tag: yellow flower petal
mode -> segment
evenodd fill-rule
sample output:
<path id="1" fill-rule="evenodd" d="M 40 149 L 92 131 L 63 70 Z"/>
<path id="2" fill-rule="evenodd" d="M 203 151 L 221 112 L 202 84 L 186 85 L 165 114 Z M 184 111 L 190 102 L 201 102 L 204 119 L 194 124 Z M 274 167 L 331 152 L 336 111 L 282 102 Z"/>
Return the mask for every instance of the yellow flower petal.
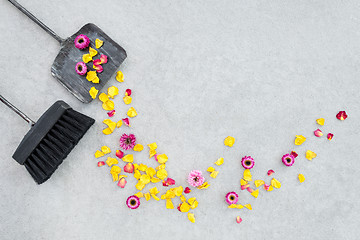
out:
<path id="1" fill-rule="evenodd" d="M 211 177 L 215 179 L 217 176 L 219 172 L 220 171 L 214 171 L 210 174 L 210 178 Z"/>
<path id="2" fill-rule="evenodd" d="M 256 198 L 258 197 L 259 193 L 259 189 L 257 189 L 250 194 Z"/>
<path id="3" fill-rule="evenodd" d="M 224 144 L 225 145 L 231 147 L 232 147 L 235 142 L 235 138 L 230 136 L 229 135 L 226 139 L 225 137 Z"/>
<path id="4" fill-rule="evenodd" d="M 84 54 L 82 57 L 82 59 L 84 63 L 88 63 L 88 62 L 92 61 L 92 56 L 89 54 Z"/>
<path id="5" fill-rule="evenodd" d="M 166 178 L 167 176 L 168 175 L 166 170 L 165 169 L 161 169 L 157 171 L 156 176 L 160 179 L 162 180 Z"/>
<path id="6" fill-rule="evenodd" d="M 150 195 L 157 201 L 161 200 L 156 196 L 157 195 L 152 194 Z"/>
<path id="7" fill-rule="evenodd" d="M 121 168 L 118 166 L 115 165 L 111 167 L 113 168 L 110 169 L 110 173 L 113 174 L 117 174 L 121 173 Z M 108 159 L 109 161 L 110 156 Z M 115 160 L 117 161 L 116 158 Z"/>
<path id="8" fill-rule="evenodd" d="M 116 75 L 116 80 L 119 82 L 124 82 L 124 76 L 122 72 L 120 71 L 118 71 Z"/>
<path id="9" fill-rule="evenodd" d="M 168 158 L 166 154 L 159 154 L 161 155 L 157 155 L 157 159 L 160 164 L 163 164 L 167 162 L 168 160 Z"/>
<path id="10" fill-rule="evenodd" d="M 141 176 L 141 174 L 139 170 L 135 170 L 134 173 L 134 178 L 138 179 L 139 180 Z"/>
<path id="11" fill-rule="evenodd" d="M 236 204 L 232 204 L 227 207 L 230 208 L 233 209 L 231 208 L 236 208 Z"/>
<path id="12" fill-rule="evenodd" d="M 146 200 L 146 201 L 150 200 L 151 196 L 150 193 L 145 193 L 144 196 Z"/>
<path id="13" fill-rule="evenodd" d="M 251 204 L 246 204 L 243 206 L 250 210 L 252 210 L 252 208 Z"/>
<path id="14" fill-rule="evenodd" d="M 147 170 L 148 166 L 144 164 L 140 164 L 138 167 L 138 170 L 144 172 Z"/>
<path id="15" fill-rule="evenodd" d="M 116 127 L 116 123 L 109 119 L 104 119 L 103 121 L 104 125 L 105 123 L 109 128 L 112 133 L 114 131 Z"/>
<path id="16" fill-rule="evenodd" d="M 255 180 L 254 183 L 257 188 L 260 186 L 265 184 L 266 183 L 262 180 Z"/>
<path id="17" fill-rule="evenodd" d="M 181 212 L 188 212 L 190 209 L 190 205 L 187 203 L 185 202 L 181 204 L 180 209 Z"/>
<path id="18" fill-rule="evenodd" d="M 118 96 L 119 90 L 117 87 L 114 86 L 112 86 L 108 88 L 108 96 L 112 98 L 113 99 L 117 94 Z"/>
<path id="19" fill-rule="evenodd" d="M 156 188 L 158 187 L 154 187 L 150 189 L 149 188 L 149 192 L 152 194 L 156 194 L 155 195 L 159 193 L 158 189 Z"/>
<path id="20" fill-rule="evenodd" d="M 140 179 L 138 180 L 144 184 L 148 184 L 150 181 L 150 176 L 149 176 L 145 174 L 141 175 Z"/>
<path id="21" fill-rule="evenodd" d="M 130 96 L 127 96 L 123 97 L 123 99 L 124 103 L 128 105 L 129 104 L 132 102 L 132 98 Z"/>
<path id="22" fill-rule="evenodd" d="M 157 145 L 156 142 L 146 145 L 151 149 L 153 150 L 157 149 Z"/>
<path id="23" fill-rule="evenodd" d="M 139 189 L 137 190 L 142 191 L 145 186 L 146 185 L 142 182 L 140 181 L 135 185 L 136 189 Z"/>
<path id="24" fill-rule="evenodd" d="M 98 158 L 104 156 L 104 153 L 98 150 L 95 152 L 95 158 Z"/>
<path id="25" fill-rule="evenodd" d="M 92 80 L 92 83 L 96 83 L 95 84 L 99 83 L 99 79 L 100 80 L 97 76 Z"/>
<path id="26" fill-rule="evenodd" d="M 110 148 L 106 146 L 102 146 L 101 149 L 101 151 L 105 154 L 107 154 L 111 152 L 111 149 Z"/>
<path id="27" fill-rule="evenodd" d="M 252 181 L 252 177 L 251 173 L 249 169 L 245 169 L 243 175 L 243 179 L 247 181 Z"/>
<path id="28" fill-rule="evenodd" d="M 241 209 L 245 207 L 244 206 L 240 204 L 237 204 L 236 207 L 237 209 Z"/>
<path id="29" fill-rule="evenodd" d="M 271 181 L 271 186 L 275 187 L 273 188 L 279 188 L 277 189 L 281 188 L 281 184 L 277 179 L 273 178 Z"/>
<path id="30" fill-rule="evenodd" d="M 91 87 L 91 88 L 89 92 L 90 96 L 94 99 L 95 99 L 98 93 L 98 91 L 95 87 Z"/>
<path id="31" fill-rule="evenodd" d="M 305 178 L 303 174 L 299 174 L 298 177 L 298 178 L 301 184 L 302 183 L 305 181 Z"/>
<path id="32" fill-rule="evenodd" d="M 306 155 L 306 159 L 311 160 L 317 156 L 317 154 L 316 153 L 309 150 L 307 150 Z"/>
<path id="33" fill-rule="evenodd" d="M 109 127 L 107 128 L 102 131 L 104 133 L 102 134 L 108 135 L 112 133 L 111 129 Z"/>
<path id="34" fill-rule="evenodd" d="M 119 128 L 121 127 L 123 123 L 122 120 L 120 120 L 116 123 L 116 127 Z"/>
<path id="35" fill-rule="evenodd" d="M 103 103 L 109 100 L 108 95 L 104 93 L 101 93 L 99 96 L 99 100 L 103 102 Z"/>
<path id="36" fill-rule="evenodd" d="M 106 162 L 108 166 L 112 166 L 114 164 L 118 164 L 118 160 L 115 158 L 108 157 L 106 161 Z"/>
<path id="37" fill-rule="evenodd" d="M 136 197 L 140 198 L 144 197 L 144 194 L 141 192 L 139 192 L 133 195 L 138 196 Z"/>
<path id="38" fill-rule="evenodd" d="M 157 183 L 161 181 L 162 180 L 155 177 L 152 177 L 151 180 L 152 183 Z"/>
<path id="39" fill-rule="evenodd" d="M 195 223 L 195 217 L 193 213 L 188 213 L 188 218 L 190 222 Z"/>
<path id="40" fill-rule="evenodd" d="M 183 192 L 183 187 L 181 186 L 175 188 L 174 189 L 173 187 L 175 195 L 177 196 L 181 196 Z"/>
<path id="41" fill-rule="evenodd" d="M 241 186 L 247 185 L 248 183 L 248 182 L 242 179 L 240 181 Z"/>
<path id="42" fill-rule="evenodd" d="M 146 174 L 151 178 L 156 174 L 156 170 L 154 168 L 150 167 L 149 166 L 146 170 Z"/>
<path id="43" fill-rule="evenodd" d="M 317 124 L 318 124 L 322 126 L 324 125 L 325 121 L 325 119 L 323 118 L 318 119 L 316 120 Z"/>
<path id="44" fill-rule="evenodd" d="M 224 158 L 220 158 L 214 163 L 219 166 L 223 164 L 224 162 Z"/>
<path id="45" fill-rule="evenodd" d="M 296 135 L 295 144 L 296 145 L 302 145 L 306 140 L 306 138 L 304 136 L 300 135 Z"/>
<path id="46" fill-rule="evenodd" d="M 136 144 L 133 149 L 133 150 L 137 152 L 141 152 L 144 148 L 143 145 L 139 144 Z"/>
<path id="47" fill-rule="evenodd" d="M 98 52 L 94 49 L 90 47 L 89 48 L 89 53 L 91 57 L 92 57 L 96 56 Z"/>
<path id="48" fill-rule="evenodd" d="M 171 200 L 172 199 L 167 198 L 169 199 L 166 199 L 166 208 L 169 209 L 174 209 L 174 206 Z"/>
<path id="49" fill-rule="evenodd" d="M 118 181 L 119 179 L 118 174 L 111 174 L 113 179 L 113 181 Z"/>
<path id="50" fill-rule="evenodd" d="M 164 164 L 162 164 L 158 166 L 157 165 L 156 170 L 165 169 L 166 165 Z"/>
<path id="51" fill-rule="evenodd" d="M 131 107 L 127 112 L 127 115 L 132 118 L 136 116 L 137 116 L 137 112 L 136 112 L 135 108 Z"/>
<path id="52" fill-rule="evenodd" d="M 133 156 L 133 154 L 129 154 L 125 155 L 122 159 L 124 162 L 128 162 L 132 163 L 134 159 Z"/>
<path id="53" fill-rule="evenodd" d="M 210 167 L 206 170 L 211 173 L 216 170 L 212 167 Z"/>
<path id="54" fill-rule="evenodd" d="M 109 100 L 107 101 L 102 104 L 102 108 L 107 111 L 110 111 L 114 109 L 114 102 L 111 100 Z"/>
<path id="55" fill-rule="evenodd" d="M 267 192 L 273 191 L 274 187 L 273 189 L 273 186 L 270 185 L 267 191 L 269 191 Z"/>
<path id="56" fill-rule="evenodd" d="M 186 202 L 187 200 L 185 196 L 183 194 L 182 196 L 181 194 L 180 199 L 182 202 Z"/>
<path id="57" fill-rule="evenodd" d="M 98 50 L 103 44 L 103 41 L 99 39 L 96 39 L 95 42 L 95 46 Z"/>
<path id="58" fill-rule="evenodd" d="M 151 158 L 156 154 L 156 150 L 152 149 L 150 149 L 149 152 L 149 158 Z"/>
<path id="59" fill-rule="evenodd" d="M 211 185 L 207 183 L 209 182 L 205 182 L 200 186 L 196 188 L 201 189 L 206 189 Z"/>

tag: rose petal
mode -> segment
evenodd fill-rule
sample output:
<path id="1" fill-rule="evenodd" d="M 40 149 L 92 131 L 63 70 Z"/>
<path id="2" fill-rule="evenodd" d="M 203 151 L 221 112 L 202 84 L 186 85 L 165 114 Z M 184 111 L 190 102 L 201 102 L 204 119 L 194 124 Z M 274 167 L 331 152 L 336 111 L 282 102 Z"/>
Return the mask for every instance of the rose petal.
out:
<path id="1" fill-rule="evenodd" d="M 128 105 L 129 104 L 131 104 L 132 100 L 133 99 L 129 96 L 127 96 L 123 97 L 123 99 L 124 103 Z"/>
<path id="2" fill-rule="evenodd" d="M 122 120 L 120 120 L 116 123 L 116 127 L 119 128 L 121 127 L 123 123 Z"/>
<path id="3" fill-rule="evenodd" d="M 137 192 L 139 193 L 133 194 L 139 198 L 143 198 L 144 196 L 145 195 L 141 192 Z"/>
<path id="4" fill-rule="evenodd" d="M 90 96 L 94 99 L 95 99 L 98 93 L 98 90 L 94 87 L 92 87 L 89 92 Z"/>
<path id="5" fill-rule="evenodd" d="M 328 133 L 327 136 L 327 138 L 329 141 L 332 140 L 332 139 L 334 135 L 332 133 Z"/>
<path id="6" fill-rule="evenodd" d="M 133 150 L 137 152 L 141 152 L 144 148 L 143 145 L 139 144 L 136 144 L 133 149 Z"/>
<path id="7" fill-rule="evenodd" d="M 84 63 L 88 63 L 88 62 L 92 61 L 92 56 L 91 58 L 90 54 L 84 54 L 82 57 L 82 59 Z"/>
<path id="8" fill-rule="evenodd" d="M 122 120 L 126 126 L 130 127 L 130 123 L 128 118 L 126 118 L 122 119 Z"/>
<path id="9" fill-rule="evenodd" d="M 191 192 L 191 189 L 188 187 L 186 187 L 184 191 L 185 194 L 187 194 Z"/>
<path id="10" fill-rule="evenodd" d="M 118 164 L 118 160 L 116 158 L 108 157 L 106 161 L 106 162 L 109 167 L 115 164 Z"/>
<path id="11" fill-rule="evenodd" d="M 348 117 L 345 111 L 340 111 L 336 116 L 336 118 L 343 121 L 344 120 Z"/>
<path id="12" fill-rule="evenodd" d="M 300 135 L 296 135 L 295 144 L 296 145 L 302 145 L 306 140 L 306 138 L 304 136 Z"/>
<path id="13" fill-rule="evenodd" d="M 206 170 L 211 173 L 216 170 L 212 167 L 210 167 Z"/>
<path id="14" fill-rule="evenodd" d="M 122 159 L 125 163 L 126 162 L 132 163 L 134 159 L 133 156 L 133 154 L 129 154 L 125 155 Z"/>
<path id="15" fill-rule="evenodd" d="M 105 163 L 104 161 L 99 161 L 97 165 L 99 166 L 97 167 L 100 167 L 106 164 Z"/>
<path id="16" fill-rule="evenodd" d="M 249 183 L 243 179 L 241 179 L 240 182 L 241 186 L 244 186 L 245 185 Z"/>
<path id="17" fill-rule="evenodd" d="M 109 119 L 105 119 L 104 118 L 103 123 L 107 125 L 111 131 L 112 132 L 114 131 L 116 127 L 116 123 Z"/>
<path id="18" fill-rule="evenodd" d="M 101 64 L 106 64 L 108 61 L 108 57 L 105 55 L 103 53 L 100 57 Z"/>
<path id="19" fill-rule="evenodd" d="M 95 42 L 95 46 L 98 50 L 103 44 L 103 41 L 99 39 L 96 39 Z"/>
<path id="20" fill-rule="evenodd" d="M 106 103 L 109 99 L 107 94 L 103 93 L 102 92 L 99 96 L 99 100 L 104 103 L 105 101 Z"/>
<path id="21" fill-rule="evenodd" d="M 174 206 L 171 199 L 166 199 L 166 208 L 169 209 L 174 209 Z"/>
<path id="22" fill-rule="evenodd" d="M 215 179 L 217 176 L 219 172 L 220 171 L 214 171 L 210 174 L 210 178 L 211 177 Z"/>
<path id="23" fill-rule="evenodd" d="M 125 94 L 125 96 L 131 96 L 132 92 L 132 90 L 130 89 L 126 89 Z"/>
<path id="24" fill-rule="evenodd" d="M 150 193 L 145 193 L 144 196 L 146 200 L 146 201 L 150 200 L 151 196 Z"/>
<path id="25" fill-rule="evenodd" d="M 252 210 L 252 208 L 251 204 L 245 204 L 244 207 L 250 210 Z"/>
<path id="26" fill-rule="evenodd" d="M 103 67 L 100 65 L 93 65 L 93 68 L 97 71 L 95 72 L 99 73 L 103 72 Z"/>
<path id="27" fill-rule="evenodd" d="M 127 115 L 132 118 L 138 115 L 137 114 L 137 113 L 134 107 L 132 107 L 127 111 Z"/>
<path id="28" fill-rule="evenodd" d="M 95 155 L 95 158 L 98 158 L 104 156 L 104 153 L 101 151 L 97 150 L 94 155 Z"/>
<path id="29" fill-rule="evenodd" d="M 259 193 L 259 189 L 257 189 L 250 194 L 256 198 L 258 197 Z"/>
<path id="30" fill-rule="evenodd" d="M 271 181 L 271 186 L 275 187 L 273 188 L 279 188 L 277 189 L 281 188 L 281 184 L 277 179 L 273 178 Z"/>
<path id="31" fill-rule="evenodd" d="M 200 189 L 206 189 L 211 185 L 207 182 L 205 182 L 200 186 L 196 188 Z"/>
<path id="32" fill-rule="evenodd" d="M 193 213 L 188 213 L 188 218 L 190 222 L 195 223 L 195 217 Z"/>
<path id="33" fill-rule="evenodd" d="M 117 111 L 113 110 L 107 113 L 109 117 L 113 117 L 115 114 L 116 112 Z"/>
<path id="34" fill-rule="evenodd" d="M 165 179 L 168 175 L 166 170 L 165 169 L 162 169 L 158 170 L 156 174 L 157 178 L 161 179 L 161 180 Z"/>
<path id="35" fill-rule="evenodd" d="M 180 211 L 183 212 L 188 212 L 190 209 L 190 205 L 187 203 L 185 202 L 181 204 L 180 207 Z"/>
<path id="36" fill-rule="evenodd" d="M 248 186 L 247 191 L 251 193 L 255 191 L 250 187 L 249 188 Z"/>
<path id="37" fill-rule="evenodd" d="M 116 80 L 119 82 L 124 82 L 124 76 L 122 72 L 120 71 L 118 71 L 116 75 Z"/>
<path id="38" fill-rule="evenodd" d="M 262 180 L 255 180 L 254 183 L 257 188 L 265 184 L 266 183 Z"/>
<path id="39" fill-rule="evenodd" d="M 322 127 L 324 125 L 325 121 L 325 119 L 324 118 L 320 118 L 316 120 L 317 124 L 321 125 Z"/>
<path id="40" fill-rule="evenodd" d="M 102 146 L 101 149 L 101 151 L 105 154 L 111 153 L 111 149 L 110 148 L 106 146 Z"/>
<path id="41" fill-rule="evenodd" d="M 220 158 L 214 163 L 219 166 L 223 164 L 224 162 L 224 158 Z"/>
<path id="42" fill-rule="evenodd" d="M 89 48 L 89 53 L 91 57 L 92 57 L 96 56 L 98 52 L 94 49 L 90 47 Z"/>
<path id="43" fill-rule="evenodd" d="M 293 150 L 290 154 L 295 158 L 299 155 L 294 151 Z"/>
<path id="44" fill-rule="evenodd" d="M 300 183 L 303 183 L 305 180 L 305 178 L 303 174 L 299 174 L 298 177 Z"/>
<path id="45" fill-rule="evenodd" d="M 274 173 L 275 173 L 274 170 L 270 169 L 269 171 L 268 169 L 267 175 L 270 176 Z"/>
<path id="46" fill-rule="evenodd" d="M 318 129 L 314 131 L 314 135 L 317 137 L 319 137 L 323 136 L 323 134 L 321 130 L 319 129 Z"/>
<path id="47" fill-rule="evenodd" d="M 114 102 L 111 100 L 109 100 L 107 101 L 102 104 L 102 108 L 107 111 L 115 110 L 114 109 Z"/>
<path id="48" fill-rule="evenodd" d="M 239 216 L 236 217 L 236 222 L 239 223 L 243 222 L 242 221 L 242 218 Z"/>
<path id="49" fill-rule="evenodd" d="M 250 187 L 250 184 L 245 184 L 247 185 L 242 185 L 241 188 L 241 190 L 244 190 Z"/>
<path id="50" fill-rule="evenodd" d="M 306 159 L 311 160 L 317 156 L 317 154 L 309 150 L 307 150 L 306 155 Z"/>
<path id="51" fill-rule="evenodd" d="M 93 65 L 96 65 L 97 66 L 101 64 L 101 60 L 100 59 L 97 59 L 93 60 Z"/>
<path id="52" fill-rule="evenodd" d="M 229 136 L 227 137 L 226 137 L 224 141 L 224 145 L 227 146 L 232 147 L 235 142 L 235 138 L 230 136 Z"/>
<path id="53" fill-rule="evenodd" d="M 113 99 L 117 94 L 118 96 L 119 90 L 117 87 L 113 86 L 112 86 L 108 88 L 108 93 L 109 97 L 110 97 Z"/>
<path id="54" fill-rule="evenodd" d="M 135 172 L 134 171 L 134 167 L 133 164 L 129 162 L 130 163 L 127 163 L 124 167 L 124 172 L 131 173 Z"/>
<path id="55" fill-rule="evenodd" d="M 124 188 L 127 182 L 125 178 L 124 177 L 120 179 L 117 185 L 122 188 Z"/>
<path id="56" fill-rule="evenodd" d="M 243 179 L 246 181 L 252 181 L 252 176 L 250 170 L 251 169 L 245 169 L 243 175 Z"/>
<path id="57" fill-rule="evenodd" d="M 166 154 L 161 154 L 157 155 L 157 161 L 161 164 L 166 163 L 168 160 L 168 158 Z"/>
<path id="58" fill-rule="evenodd" d="M 115 155 L 119 158 L 121 159 L 122 157 L 123 159 L 124 153 L 120 150 L 116 150 L 116 154 Z"/>

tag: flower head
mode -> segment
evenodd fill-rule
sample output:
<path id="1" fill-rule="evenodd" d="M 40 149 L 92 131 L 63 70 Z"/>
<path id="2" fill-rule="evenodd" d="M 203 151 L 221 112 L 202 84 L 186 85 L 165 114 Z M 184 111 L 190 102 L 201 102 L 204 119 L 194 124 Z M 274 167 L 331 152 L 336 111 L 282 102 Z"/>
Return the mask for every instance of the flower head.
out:
<path id="1" fill-rule="evenodd" d="M 84 62 L 78 62 L 76 65 L 75 69 L 77 73 L 77 74 L 81 75 L 85 75 L 87 72 L 87 67 Z"/>
<path id="2" fill-rule="evenodd" d="M 246 156 L 244 157 L 243 157 L 241 162 L 242 166 L 246 169 L 250 169 L 253 168 L 253 167 L 255 163 L 254 159 L 250 156 Z"/>
<path id="3" fill-rule="evenodd" d="M 131 149 L 135 146 L 136 142 L 136 138 L 134 134 L 128 134 L 130 135 L 124 134 L 123 134 L 120 139 L 120 147 L 125 150 L 127 150 Z"/>
<path id="4" fill-rule="evenodd" d="M 235 192 L 230 192 L 226 194 L 226 202 L 229 204 L 236 204 L 238 201 L 238 194 Z"/>
<path id="5" fill-rule="evenodd" d="M 295 161 L 295 159 L 294 155 L 290 154 L 285 154 L 284 156 L 283 154 L 282 161 L 287 167 L 288 165 L 288 167 L 293 165 Z"/>
<path id="6" fill-rule="evenodd" d="M 135 209 L 139 207 L 140 205 L 140 200 L 137 196 L 133 195 L 129 197 L 128 197 L 126 202 L 127 206 L 131 209 Z"/>
<path id="7" fill-rule="evenodd" d="M 83 49 L 89 46 L 90 42 L 89 38 L 85 35 L 81 34 L 77 36 L 74 41 L 75 47 L 79 49 Z"/>
<path id="8" fill-rule="evenodd" d="M 197 170 L 194 170 L 190 172 L 188 176 L 188 182 L 191 186 L 195 187 L 199 187 L 200 186 L 204 183 L 205 179 L 202 174 L 202 172 Z"/>

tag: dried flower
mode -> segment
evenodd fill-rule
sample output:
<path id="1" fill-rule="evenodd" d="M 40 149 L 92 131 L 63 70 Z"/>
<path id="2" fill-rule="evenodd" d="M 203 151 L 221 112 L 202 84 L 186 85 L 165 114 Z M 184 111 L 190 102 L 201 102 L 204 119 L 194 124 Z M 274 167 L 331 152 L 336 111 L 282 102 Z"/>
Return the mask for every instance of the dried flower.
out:
<path id="1" fill-rule="evenodd" d="M 125 150 L 127 150 L 131 149 L 135 146 L 136 142 L 136 138 L 134 134 L 128 134 L 130 135 L 124 134 L 123 134 L 120 139 L 120 147 Z"/>
<path id="2" fill-rule="evenodd" d="M 202 175 L 202 172 L 197 170 L 194 170 L 190 172 L 188 176 L 188 182 L 191 186 L 195 187 L 199 187 L 200 186 L 204 183 L 205 179 Z"/>

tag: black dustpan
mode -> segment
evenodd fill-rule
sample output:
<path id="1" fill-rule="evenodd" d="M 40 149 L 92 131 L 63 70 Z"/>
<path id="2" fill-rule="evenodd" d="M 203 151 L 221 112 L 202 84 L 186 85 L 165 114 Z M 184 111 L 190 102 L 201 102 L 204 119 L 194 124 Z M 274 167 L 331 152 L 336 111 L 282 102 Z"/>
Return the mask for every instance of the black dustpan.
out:
<path id="1" fill-rule="evenodd" d="M 41 27 L 59 42 L 61 47 L 60 51 L 55 59 L 51 68 L 52 75 L 69 91 L 82 102 L 87 103 L 91 102 L 93 100 L 89 93 L 90 88 L 94 86 L 97 90 L 101 90 L 118 68 L 127 56 L 126 51 L 106 34 L 98 27 L 91 23 L 86 24 L 76 33 L 66 39 L 63 39 L 39 20 L 15 0 L 9 0 L 11 3 L 31 19 Z M 100 49 L 97 49 L 98 55 L 105 54 L 108 58 L 108 62 L 103 65 L 104 71 L 98 74 L 101 83 L 95 84 L 88 81 L 85 76 L 81 76 L 76 73 L 75 68 L 77 62 L 82 61 L 82 55 L 88 52 L 87 49 L 81 51 L 74 46 L 74 39 L 80 34 L 84 34 L 88 36 L 90 40 L 90 46 L 95 46 L 95 39 L 99 39 L 105 42 Z M 88 69 L 93 69 L 91 62 L 87 64 Z"/>
<path id="2" fill-rule="evenodd" d="M 57 101 L 40 117 L 36 123 L 0 95 L 0 100 L 18 114 L 32 126 L 28 133 L 25 136 L 12 156 L 19 164 L 24 165 L 30 174 L 39 185 L 49 179 L 54 172 L 75 146 L 87 131 L 93 124 L 95 120 L 74 110 L 67 104 L 63 101 Z"/>

